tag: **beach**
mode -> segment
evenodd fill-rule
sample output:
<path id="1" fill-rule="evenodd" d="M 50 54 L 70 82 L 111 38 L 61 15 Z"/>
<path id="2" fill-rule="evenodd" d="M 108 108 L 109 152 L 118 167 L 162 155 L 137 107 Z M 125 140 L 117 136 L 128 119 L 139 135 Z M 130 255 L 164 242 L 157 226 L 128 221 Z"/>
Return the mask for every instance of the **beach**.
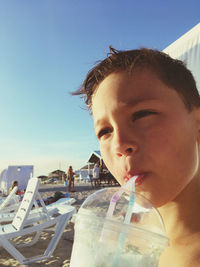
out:
<path id="1" fill-rule="evenodd" d="M 4 248 L 0 247 L 0 266 L 31 266 L 33 267 L 38 266 L 59 267 L 61 266 L 68 267 L 70 263 L 70 260 L 73 243 L 74 235 L 74 225 L 71 221 L 67 225 L 63 234 L 52 256 L 47 260 L 37 262 L 27 265 L 22 265 L 11 256 Z M 92 188 L 91 184 L 86 182 L 76 182 L 75 185 L 75 192 L 70 192 L 69 197 L 75 198 L 76 202 L 72 205 L 78 210 L 81 205 L 86 198 L 91 194 L 97 190 L 101 189 L 101 187 L 97 188 Z M 19 251 L 21 251 L 25 257 L 32 257 L 38 255 L 43 254 L 54 232 L 47 232 L 43 232 L 38 242 L 30 247 L 20 248 Z M 54 195 L 55 192 L 60 191 L 64 193 L 67 193 L 67 188 L 61 184 L 47 184 L 45 185 L 41 184 L 40 189 L 40 193 L 43 199 Z M 25 242 L 29 241 L 31 237 L 26 237 Z"/>

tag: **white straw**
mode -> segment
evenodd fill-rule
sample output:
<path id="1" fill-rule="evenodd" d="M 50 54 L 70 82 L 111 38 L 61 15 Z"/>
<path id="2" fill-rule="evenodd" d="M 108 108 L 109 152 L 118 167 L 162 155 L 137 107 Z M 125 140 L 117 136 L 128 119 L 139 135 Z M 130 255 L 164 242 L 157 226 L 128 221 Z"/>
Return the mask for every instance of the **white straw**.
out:
<path id="1" fill-rule="evenodd" d="M 135 202 L 135 194 L 135 181 L 137 177 L 138 176 L 131 178 L 128 182 L 132 183 L 131 186 L 131 190 L 130 197 L 126 214 L 124 221 L 124 223 L 129 224 L 131 220 L 133 207 Z M 117 249 L 115 253 L 112 265 L 113 267 L 117 267 L 119 263 L 120 254 L 124 244 L 125 239 L 127 234 L 127 230 L 123 229 L 123 230 L 120 234 L 118 242 Z"/>

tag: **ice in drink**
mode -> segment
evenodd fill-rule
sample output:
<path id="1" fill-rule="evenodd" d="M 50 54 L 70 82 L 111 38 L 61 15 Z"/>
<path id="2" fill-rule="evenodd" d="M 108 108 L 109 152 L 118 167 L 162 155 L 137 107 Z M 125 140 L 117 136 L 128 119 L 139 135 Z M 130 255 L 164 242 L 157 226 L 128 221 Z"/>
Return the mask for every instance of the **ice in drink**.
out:
<path id="1" fill-rule="evenodd" d="M 112 219 L 106 219 L 106 214 L 111 196 L 117 188 L 110 188 L 98 191 L 89 197 L 80 208 L 75 220 L 75 236 L 71 258 L 70 267 L 135 267 L 156 267 L 158 264 L 159 258 L 163 250 L 168 243 L 168 239 L 166 237 L 163 223 L 159 214 L 148 201 L 139 196 L 136 196 L 136 202 L 140 204 L 135 205 L 133 211 L 136 219 L 129 224 L 125 224 L 123 221 L 124 212 L 126 211 L 128 203 L 129 194 L 124 194 L 119 200 L 116 206 Z"/>

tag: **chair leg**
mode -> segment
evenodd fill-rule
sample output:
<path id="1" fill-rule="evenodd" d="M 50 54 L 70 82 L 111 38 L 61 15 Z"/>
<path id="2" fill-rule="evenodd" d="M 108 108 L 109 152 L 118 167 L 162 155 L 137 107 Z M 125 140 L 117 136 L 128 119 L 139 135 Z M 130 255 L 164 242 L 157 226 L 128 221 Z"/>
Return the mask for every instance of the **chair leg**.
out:
<path id="1" fill-rule="evenodd" d="M 52 238 L 44 254 L 44 256 L 49 257 L 51 256 L 54 251 L 56 247 L 58 242 L 59 242 L 61 235 L 62 235 L 68 221 L 68 219 L 64 218 L 62 220 L 58 222 L 56 226 L 56 230 L 53 237 Z"/>
<path id="2" fill-rule="evenodd" d="M 18 261 L 22 264 L 23 264 L 23 263 L 25 259 L 25 258 L 14 246 L 13 244 L 6 239 L 2 237 L 1 236 L 0 242 L 1 244 L 9 253 L 11 255 Z"/>
<path id="3" fill-rule="evenodd" d="M 42 231 L 37 231 L 37 232 L 34 238 L 29 242 L 28 243 L 16 244 L 16 247 L 23 248 L 21 247 L 31 246 L 35 244 L 38 240 L 40 236 Z"/>

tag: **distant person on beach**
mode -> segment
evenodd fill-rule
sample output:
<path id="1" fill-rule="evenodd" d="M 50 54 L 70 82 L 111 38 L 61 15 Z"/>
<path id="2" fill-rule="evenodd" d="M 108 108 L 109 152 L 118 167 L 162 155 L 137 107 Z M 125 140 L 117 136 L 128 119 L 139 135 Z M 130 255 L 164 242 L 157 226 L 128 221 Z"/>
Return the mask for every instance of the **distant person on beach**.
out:
<path id="1" fill-rule="evenodd" d="M 9 190 L 9 194 L 10 193 L 16 185 L 18 188 L 18 181 L 13 181 L 12 185 Z M 16 192 L 16 194 L 20 194 L 22 192 L 18 189 Z"/>
<path id="2" fill-rule="evenodd" d="M 138 176 L 135 182 L 135 191 L 148 199 L 159 211 L 164 222 L 167 236 L 170 240 L 169 245 L 162 254 L 159 263 L 159 267 L 183 267 L 200 266 L 200 215 L 199 211 L 200 197 L 200 96 L 193 76 L 182 61 L 173 59 L 166 54 L 157 50 L 144 48 L 125 51 L 119 51 L 111 47 L 107 57 L 90 70 L 80 89 L 73 94 L 85 94 L 85 102 L 92 114 L 94 121 L 94 127 L 100 146 L 101 155 L 106 166 L 121 185 L 125 184 L 132 176 Z"/>
<path id="3" fill-rule="evenodd" d="M 51 196 L 45 199 L 43 199 L 43 200 L 45 204 L 46 205 L 47 205 L 51 204 L 55 202 L 61 198 L 65 198 L 68 197 L 68 194 L 65 194 L 59 191 L 58 191 L 54 193 L 54 196 Z M 41 206 L 41 204 L 39 200 L 37 200 L 38 205 Z"/>
<path id="4" fill-rule="evenodd" d="M 98 164 L 97 163 L 94 165 L 93 172 L 93 177 L 94 185 L 95 187 L 99 185 L 100 173 L 100 168 Z"/>
<path id="5" fill-rule="evenodd" d="M 93 186 L 93 169 L 89 168 L 88 171 L 88 176 L 87 176 L 89 180 L 89 183 L 90 181 L 92 188 Z M 86 183 L 86 178 L 85 181 Z"/>
<path id="6" fill-rule="evenodd" d="M 74 176 L 75 172 L 74 174 L 72 166 L 69 166 L 67 173 L 68 185 L 68 192 L 72 191 L 71 190 L 71 188 L 74 189 Z"/>

